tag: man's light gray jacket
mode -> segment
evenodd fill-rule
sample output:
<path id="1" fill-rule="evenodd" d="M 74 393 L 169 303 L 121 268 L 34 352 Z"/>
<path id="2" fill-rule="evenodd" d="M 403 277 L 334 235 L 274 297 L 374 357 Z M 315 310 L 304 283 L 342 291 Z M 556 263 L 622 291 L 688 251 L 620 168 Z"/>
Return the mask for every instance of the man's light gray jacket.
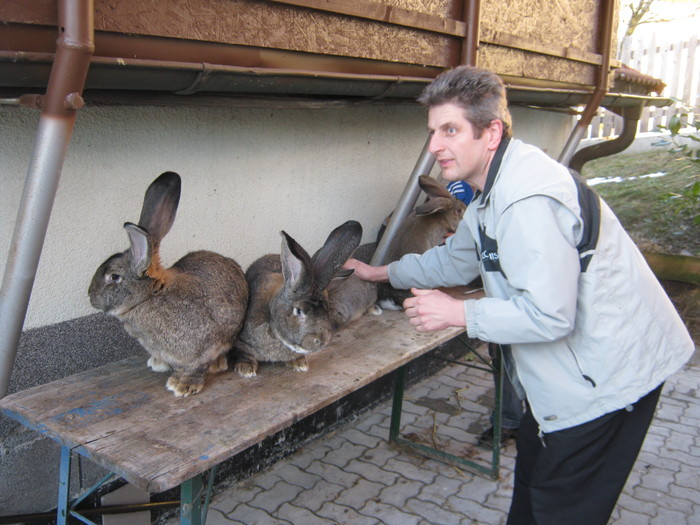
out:
<path id="1" fill-rule="evenodd" d="M 513 139 L 503 145 L 501 169 L 492 170 L 483 193 L 476 194 L 456 232 L 443 246 L 436 247 L 420 256 L 411 254 L 388 266 L 391 285 L 397 288 L 453 286 L 467 284 L 481 274 L 486 298 L 464 301 L 465 318 L 469 337 L 512 346 L 505 362 L 516 389 L 524 390 L 534 416 L 544 433 L 575 426 L 628 406 L 658 386 L 687 362 L 695 348 L 684 324 L 643 257 L 607 205 L 583 184 L 579 186 L 567 169 L 536 148 Z"/>

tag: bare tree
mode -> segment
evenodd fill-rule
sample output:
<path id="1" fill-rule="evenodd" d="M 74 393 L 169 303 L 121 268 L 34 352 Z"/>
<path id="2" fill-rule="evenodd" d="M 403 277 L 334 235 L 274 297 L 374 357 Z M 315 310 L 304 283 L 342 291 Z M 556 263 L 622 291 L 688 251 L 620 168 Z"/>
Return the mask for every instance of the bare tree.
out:
<path id="1" fill-rule="evenodd" d="M 621 22 L 626 24 L 624 35 L 620 41 L 618 51 L 621 51 L 625 42 L 634 32 L 639 25 L 650 23 L 670 22 L 679 18 L 677 17 L 664 17 L 659 15 L 657 10 L 652 9 L 652 6 L 656 7 L 663 2 L 660 0 L 629 0 L 628 2 L 621 5 Z M 700 12 L 700 4 L 697 4 L 691 12 L 686 15 L 691 17 Z"/>

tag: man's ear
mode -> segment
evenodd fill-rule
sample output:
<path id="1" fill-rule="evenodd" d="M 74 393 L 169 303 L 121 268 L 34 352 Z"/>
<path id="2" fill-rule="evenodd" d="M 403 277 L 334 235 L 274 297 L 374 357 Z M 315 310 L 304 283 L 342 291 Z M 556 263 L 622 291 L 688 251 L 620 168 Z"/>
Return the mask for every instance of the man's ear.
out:
<path id="1" fill-rule="evenodd" d="M 488 141 L 488 148 L 495 151 L 498 147 L 501 141 L 503 134 L 503 125 L 502 121 L 498 119 L 494 119 L 484 131 L 487 135 Z"/>

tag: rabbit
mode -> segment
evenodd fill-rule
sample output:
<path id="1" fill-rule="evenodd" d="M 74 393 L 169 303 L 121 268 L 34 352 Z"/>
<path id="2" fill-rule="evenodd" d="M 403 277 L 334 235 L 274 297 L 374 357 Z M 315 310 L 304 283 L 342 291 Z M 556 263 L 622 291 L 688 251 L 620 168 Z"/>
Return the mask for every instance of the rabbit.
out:
<path id="1" fill-rule="evenodd" d="M 375 315 L 382 315 L 382 309 L 376 304 L 378 296 L 377 291 L 377 283 L 364 281 L 354 275 L 350 275 L 344 279 L 334 279 L 328 287 L 330 308 L 331 327 L 336 330 L 361 317 L 365 312 Z M 376 248 L 376 243 L 367 243 L 358 247 L 351 256 L 363 262 L 369 263 Z"/>
<path id="2" fill-rule="evenodd" d="M 235 369 L 239 375 L 246 377 L 256 377 L 259 362 L 281 362 L 290 363 L 295 371 L 308 371 L 307 355 L 323 349 L 331 339 L 332 330 L 329 312 L 328 292 L 326 288 L 358 245 L 362 236 L 362 227 L 357 221 L 348 221 L 332 231 L 323 246 L 312 258 L 291 236 L 282 230 L 281 255 L 266 255 L 254 262 L 245 273 L 251 291 L 248 312 L 242 329 L 235 344 Z"/>
<path id="3" fill-rule="evenodd" d="M 452 194 L 436 180 L 426 175 L 420 175 L 418 182 L 420 187 L 428 196 L 428 200 L 414 208 L 400 225 L 394 237 L 387 248 L 383 263 L 384 265 L 399 259 L 404 255 L 410 253 L 420 254 L 437 245 L 444 243 L 445 239 L 454 233 L 466 210 L 466 205 Z M 406 290 L 397 290 L 387 283 L 379 283 L 378 288 L 379 305 L 384 308 L 394 310 L 401 309 L 403 301 L 410 296 L 410 292 Z M 378 243 L 384 230 L 380 229 L 377 241 Z"/>
<path id="4" fill-rule="evenodd" d="M 173 225 L 180 197 L 181 179 L 177 173 L 165 172 L 153 181 L 146 192 L 138 225 L 128 222 L 123 225 L 130 239 L 130 248 L 107 259 L 96 271 L 89 286 L 88 293 L 92 306 L 118 318 L 129 334 L 137 339 L 150 355 L 147 365 L 156 372 L 172 371 L 165 387 L 177 397 L 195 395 L 203 389 L 207 371 L 212 373 L 228 369 L 227 354 L 243 324 L 248 300 L 248 286 L 242 269 L 236 261 L 209 251 L 197 251 L 186 254 L 169 269 L 162 268 L 159 253 L 160 242 Z"/>

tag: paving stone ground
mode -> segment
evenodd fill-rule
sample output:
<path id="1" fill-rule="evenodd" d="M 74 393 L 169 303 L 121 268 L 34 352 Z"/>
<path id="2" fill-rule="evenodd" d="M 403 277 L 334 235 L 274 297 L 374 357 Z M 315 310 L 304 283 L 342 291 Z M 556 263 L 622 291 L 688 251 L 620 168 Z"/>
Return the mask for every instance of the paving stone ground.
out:
<path id="1" fill-rule="evenodd" d="M 388 402 L 332 434 L 317 440 L 265 471 L 226 487 L 217 487 L 207 518 L 207 525 L 264 524 L 324 525 L 329 524 L 441 524 L 467 524 L 500 525 L 505 524 L 512 488 L 515 445 L 510 443 L 501 455 L 500 480 L 495 480 L 396 448 L 387 442 L 391 406 Z M 700 403 L 697 392 L 700 381 L 700 362 L 696 359 L 666 383 L 656 416 L 637 462 L 610 521 L 613 525 L 700 525 Z M 492 378 L 487 373 L 457 365 L 451 365 L 407 390 L 401 432 L 451 452 L 489 460 L 489 453 L 473 447 L 478 435 L 488 424 L 493 392 Z"/>

